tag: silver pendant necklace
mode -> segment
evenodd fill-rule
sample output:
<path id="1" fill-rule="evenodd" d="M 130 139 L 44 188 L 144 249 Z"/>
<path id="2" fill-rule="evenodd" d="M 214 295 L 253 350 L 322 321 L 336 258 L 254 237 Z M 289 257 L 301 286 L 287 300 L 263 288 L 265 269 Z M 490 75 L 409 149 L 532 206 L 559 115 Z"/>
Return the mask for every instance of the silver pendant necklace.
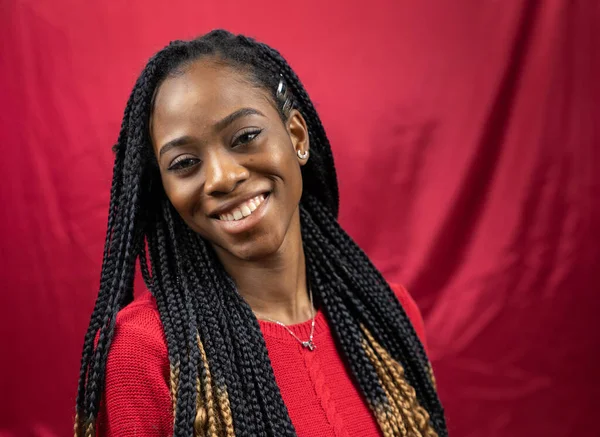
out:
<path id="1" fill-rule="evenodd" d="M 316 347 L 313 341 L 314 330 L 315 324 L 315 319 L 316 313 L 314 309 L 313 302 L 312 289 L 309 288 L 309 293 L 311 308 L 312 316 L 311 329 L 308 341 L 303 341 L 287 326 L 283 323 L 279 321 L 265 316 L 261 316 L 255 313 L 260 319 L 264 319 L 270 321 L 279 325 L 286 329 L 303 347 L 311 351 L 315 351 Z"/>

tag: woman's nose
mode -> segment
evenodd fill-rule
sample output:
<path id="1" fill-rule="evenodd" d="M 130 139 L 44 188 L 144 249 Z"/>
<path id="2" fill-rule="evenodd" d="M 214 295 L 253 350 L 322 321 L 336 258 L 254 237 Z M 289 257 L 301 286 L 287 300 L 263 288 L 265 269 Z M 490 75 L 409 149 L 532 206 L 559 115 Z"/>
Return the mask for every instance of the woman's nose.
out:
<path id="1" fill-rule="evenodd" d="M 214 151 L 211 155 L 205 158 L 204 166 L 206 178 L 204 186 L 205 194 L 213 196 L 217 196 L 229 193 L 234 190 L 236 186 L 245 180 L 249 177 L 249 171 L 237 161 L 236 157 L 226 151 Z"/>

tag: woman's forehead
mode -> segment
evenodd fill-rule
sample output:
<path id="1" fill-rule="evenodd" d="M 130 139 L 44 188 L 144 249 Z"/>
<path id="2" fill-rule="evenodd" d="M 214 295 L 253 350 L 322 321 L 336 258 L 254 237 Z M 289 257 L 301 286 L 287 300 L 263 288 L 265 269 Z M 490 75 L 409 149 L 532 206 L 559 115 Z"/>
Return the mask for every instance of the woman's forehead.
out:
<path id="1" fill-rule="evenodd" d="M 201 119 L 208 123 L 215 121 L 242 107 L 255 107 L 259 109 L 269 106 L 269 93 L 253 84 L 248 76 L 248 72 L 240 71 L 228 65 L 212 61 L 196 61 L 183 69 L 182 73 L 167 77 L 158 90 L 156 95 L 153 114 L 154 123 L 159 123 L 185 119 L 192 117 L 198 121 Z"/>

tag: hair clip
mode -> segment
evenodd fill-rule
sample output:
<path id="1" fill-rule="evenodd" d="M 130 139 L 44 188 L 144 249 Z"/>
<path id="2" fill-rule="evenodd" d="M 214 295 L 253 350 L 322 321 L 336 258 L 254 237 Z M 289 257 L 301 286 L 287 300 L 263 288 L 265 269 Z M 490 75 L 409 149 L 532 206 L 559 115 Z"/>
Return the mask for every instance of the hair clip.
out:
<path id="1" fill-rule="evenodd" d="M 281 106 L 282 113 L 286 116 L 288 116 L 290 112 L 293 107 L 293 101 L 292 97 L 289 93 L 282 74 L 280 74 L 280 80 L 277 89 L 276 93 L 276 97 L 279 102 Z"/>
<path id="2" fill-rule="evenodd" d="M 282 107 L 282 111 L 285 116 L 287 117 L 293 107 L 293 104 L 290 98 L 288 96 L 285 101 Z"/>
<path id="3" fill-rule="evenodd" d="M 280 74 L 280 80 L 277 89 L 277 94 L 278 96 L 282 96 L 285 95 L 286 91 L 286 88 L 282 74 Z"/>

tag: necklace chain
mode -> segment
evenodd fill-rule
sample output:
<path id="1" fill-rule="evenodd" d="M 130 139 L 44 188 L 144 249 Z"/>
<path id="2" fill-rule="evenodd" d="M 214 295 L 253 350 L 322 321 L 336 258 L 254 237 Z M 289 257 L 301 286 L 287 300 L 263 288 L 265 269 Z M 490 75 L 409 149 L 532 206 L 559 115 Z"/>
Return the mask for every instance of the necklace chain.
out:
<path id="1" fill-rule="evenodd" d="M 313 341 L 315 322 L 316 313 L 314 309 L 313 302 L 312 289 L 309 288 L 309 294 L 311 307 L 312 319 L 311 325 L 311 329 L 308 341 L 303 341 L 287 326 L 283 323 L 279 321 L 265 316 L 261 316 L 257 315 L 259 318 L 267 320 L 277 324 L 281 326 L 287 330 L 303 347 L 311 351 L 315 350 L 316 346 Z"/>

